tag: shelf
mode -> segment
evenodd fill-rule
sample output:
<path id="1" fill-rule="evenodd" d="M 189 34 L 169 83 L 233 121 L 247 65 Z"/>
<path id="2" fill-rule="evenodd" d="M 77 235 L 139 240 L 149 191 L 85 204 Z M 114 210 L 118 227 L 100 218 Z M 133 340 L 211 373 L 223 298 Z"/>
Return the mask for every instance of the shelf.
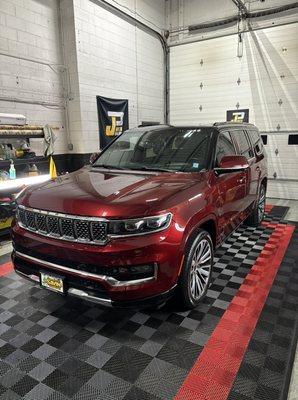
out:
<path id="1" fill-rule="evenodd" d="M 13 161 L 15 166 L 18 166 L 26 164 L 33 163 L 45 162 L 47 161 L 47 157 L 41 156 L 34 156 L 36 157 L 24 158 L 14 158 Z M 10 164 L 10 160 L 0 160 L 0 169 L 5 169 L 9 168 Z"/>
<path id="2" fill-rule="evenodd" d="M 1 131 L 0 129 L 0 139 L 11 139 L 30 138 L 44 138 L 44 136 L 43 131 L 39 133 L 40 132 L 26 131 Z"/>
<path id="3" fill-rule="evenodd" d="M 44 136 L 44 131 L 42 126 L 38 126 L 22 125 L 18 126 L 14 125 L 0 125 L 0 139 L 6 139 L 27 138 L 43 138 Z"/>

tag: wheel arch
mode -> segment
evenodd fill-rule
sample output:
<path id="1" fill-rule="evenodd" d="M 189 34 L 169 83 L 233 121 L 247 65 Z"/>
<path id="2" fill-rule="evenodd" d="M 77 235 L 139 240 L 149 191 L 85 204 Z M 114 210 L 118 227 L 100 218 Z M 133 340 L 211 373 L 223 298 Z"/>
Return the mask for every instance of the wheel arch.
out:
<path id="1" fill-rule="evenodd" d="M 208 232 L 212 240 L 212 241 L 214 248 L 216 247 L 218 234 L 218 230 L 217 223 L 215 215 L 212 214 L 201 220 L 197 222 L 193 225 L 192 229 L 189 229 L 188 233 L 185 239 L 185 244 L 184 249 L 188 248 L 187 247 L 187 244 L 194 236 L 199 229 L 202 229 Z"/>

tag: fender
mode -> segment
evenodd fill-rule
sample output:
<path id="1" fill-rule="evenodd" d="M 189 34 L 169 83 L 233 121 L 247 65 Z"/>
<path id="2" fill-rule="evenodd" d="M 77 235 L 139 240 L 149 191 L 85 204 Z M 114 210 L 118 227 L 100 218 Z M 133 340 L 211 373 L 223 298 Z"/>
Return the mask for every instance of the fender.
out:
<path id="1" fill-rule="evenodd" d="M 205 209 L 203 209 L 192 218 L 188 223 L 185 229 L 182 242 L 182 246 L 184 249 L 187 242 L 195 230 L 197 229 L 205 223 L 209 221 L 213 221 L 215 226 L 215 234 L 214 243 L 217 243 L 218 239 L 218 228 L 217 219 L 214 208 L 209 206 Z"/>

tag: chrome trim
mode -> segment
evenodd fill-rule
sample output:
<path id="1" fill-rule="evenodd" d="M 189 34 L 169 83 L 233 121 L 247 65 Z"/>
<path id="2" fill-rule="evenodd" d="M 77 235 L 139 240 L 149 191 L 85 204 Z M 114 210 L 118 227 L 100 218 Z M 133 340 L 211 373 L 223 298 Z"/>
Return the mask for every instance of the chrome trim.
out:
<path id="1" fill-rule="evenodd" d="M 76 297 L 95 303 L 105 306 L 110 307 L 114 306 L 113 305 L 113 303 L 111 299 L 107 299 L 94 296 L 88 294 L 87 292 L 74 288 L 73 289 L 72 287 L 68 289 L 66 293 L 71 296 Z M 39 277 L 35 275 L 27 275 L 22 272 L 15 270 L 16 273 L 21 276 L 25 278 L 36 284 L 39 283 Z M 172 291 L 173 290 L 174 290 L 177 285 L 176 283 L 172 288 L 162 293 L 162 295 L 166 295 Z M 59 294 L 59 291 L 55 293 Z"/>
<path id="2" fill-rule="evenodd" d="M 71 219 L 92 222 L 104 222 L 108 224 L 110 222 L 123 222 L 135 220 L 146 220 L 159 217 L 163 215 L 170 215 L 170 218 L 168 224 L 158 229 L 152 231 L 146 232 L 134 233 L 119 235 L 113 234 L 109 234 L 107 228 L 107 239 L 103 241 L 90 240 L 81 238 L 70 238 L 66 236 L 59 235 L 52 233 L 46 233 L 40 230 L 36 230 L 31 228 L 27 226 L 24 226 L 17 216 L 17 222 L 20 227 L 30 232 L 38 234 L 42 236 L 75 243 L 87 244 L 96 245 L 105 245 L 112 239 L 126 238 L 129 237 L 140 236 L 157 233 L 167 229 L 170 225 L 172 221 L 173 214 L 170 212 L 162 214 L 145 217 L 139 217 L 120 219 L 109 219 L 98 217 L 79 216 L 77 215 L 41 210 L 21 205 L 18 205 L 17 207 L 30 212 L 61 218 Z M 92 227 L 91 225 L 91 236 L 93 236 Z M 59 226 L 61 223 L 59 219 Z M 45 222 L 48 224 L 48 221 Z M 35 224 L 37 226 L 36 221 Z"/>
<path id="3" fill-rule="evenodd" d="M 109 299 L 101 298 L 94 296 L 93 296 L 82 290 L 81 290 L 74 288 L 69 288 L 67 292 L 68 294 L 72 296 L 81 298 L 101 305 L 108 306 L 112 306 L 112 301 Z"/>
<path id="4" fill-rule="evenodd" d="M 56 212 L 42 210 L 24 206 L 19 204 L 17 207 L 25 211 L 34 213 L 35 221 L 35 225 L 37 228 L 36 218 L 36 214 L 40 214 L 59 218 L 58 223 L 61 232 L 61 218 L 66 219 L 82 221 L 93 222 L 103 222 L 108 223 L 108 220 L 104 218 L 94 217 L 88 217 L 69 214 L 60 213 Z M 27 221 L 27 226 L 23 225 L 18 217 L 18 213 L 16 213 L 17 217 L 17 222 L 21 228 L 33 233 L 35 233 L 45 237 L 52 238 L 69 242 L 85 244 L 98 245 L 106 245 L 110 239 L 106 229 L 106 240 L 102 241 L 94 240 L 90 240 L 82 238 L 76 238 L 59 235 L 52 233 L 48 233 L 37 229 L 33 229 L 29 227 Z M 46 219 L 47 229 L 48 227 L 48 222 Z"/>
<path id="5" fill-rule="evenodd" d="M 29 207 L 22 205 L 18 205 L 18 207 L 26 211 L 28 211 L 42 214 L 47 215 L 64 218 L 73 219 L 85 220 L 89 221 L 100 222 L 108 222 L 108 220 L 104 218 L 99 217 L 95 217 L 81 216 L 70 214 L 66 214 L 57 212 L 42 210 Z"/>
<path id="6" fill-rule="evenodd" d="M 24 277 L 24 278 L 36 283 L 39 283 L 40 279 L 39 281 L 39 276 L 31 274 L 32 275 L 28 275 L 18 270 L 15 270 L 16 273 L 21 276 Z"/>
<path id="7" fill-rule="evenodd" d="M 72 296 L 81 298 L 101 305 L 108 306 L 112 306 L 112 301 L 109 299 L 102 298 L 93 296 L 88 294 L 88 293 L 78 289 L 72 287 L 67 290 L 67 294 L 68 294 Z M 27 275 L 21 271 L 15 270 L 16 273 L 22 277 L 34 283 L 40 283 L 39 276 L 35 275 Z"/>
<path id="8" fill-rule="evenodd" d="M 141 279 L 124 281 L 120 281 L 112 277 L 104 275 L 100 275 L 92 273 L 89 273 L 85 271 L 77 270 L 57 264 L 53 263 L 33 257 L 23 253 L 16 251 L 15 254 L 19 257 L 44 266 L 46 267 L 53 268 L 57 269 L 57 270 L 69 272 L 87 278 L 95 278 L 98 280 L 103 281 L 108 284 L 112 287 L 120 287 L 133 286 L 145 283 L 156 281 L 157 277 L 157 272 L 158 268 L 157 263 L 154 263 L 154 276 L 146 278 Z"/>

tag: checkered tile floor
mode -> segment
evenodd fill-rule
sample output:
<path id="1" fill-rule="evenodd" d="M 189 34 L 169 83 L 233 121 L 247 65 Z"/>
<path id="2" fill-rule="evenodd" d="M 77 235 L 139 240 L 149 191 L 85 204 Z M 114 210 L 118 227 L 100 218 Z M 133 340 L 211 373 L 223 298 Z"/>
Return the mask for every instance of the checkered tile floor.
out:
<path id="1" fill-rule="evenodd" d="M 106 309 L 80 300 L 62 297 L 34 286 L 13 273 L 0 278 L 0 399 L 50 400 L 79 399 L 114 400 L 118 399 L 133 400 L 173 399 L 199 354 L 270 236 L 272 229 L 264 227 L 250 228 L 242 226 L 216 252 L 213 281 L 207 296 L 194 311 L 180 312 L 173 303 L 158 311 L 125 311 Z M 230 400 L 266 399 L 275 400 L 281 392 L 281 381 L 285 385 L 285 371 L 290 369 L 288 353 L 292 347 L 291 338 L 294 334 L 297 315 L 297 264 L 295 271 L 292 253 L 285 260 L 275 281 L 231 392 Z M 276 211 L 266 219 L 279 221 L 283 216 Z M 256 392 L 258 397 L 252 397 Z"/>

